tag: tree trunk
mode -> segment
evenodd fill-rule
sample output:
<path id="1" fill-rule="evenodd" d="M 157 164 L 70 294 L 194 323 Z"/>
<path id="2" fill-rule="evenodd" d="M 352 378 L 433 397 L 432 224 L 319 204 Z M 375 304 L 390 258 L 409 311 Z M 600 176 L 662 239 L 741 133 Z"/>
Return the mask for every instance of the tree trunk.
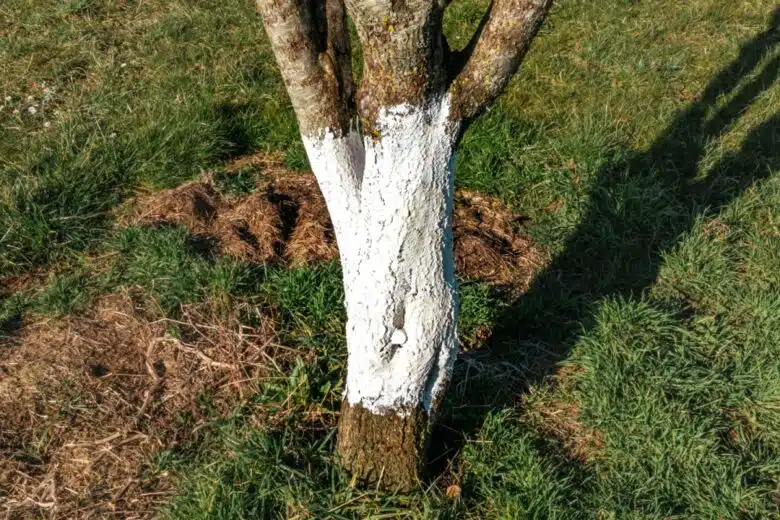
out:
<path id="1" fill-rule="evenodd" d="M 379 484 L 382 488 L 397 491 L 406 491 L 415 487 L 424 471 L 425 455 L 427 446 L 429 422 L 428 415 L 422 408 L 413 408 L 407 416 L 393 413 L 377 414 L 359 404 L 353 406 L 346 398 L 342 404 L 339 426 L 337 450 L 347 470 L 352 474 L 354 479 L 362 484 Z"/>
<path id="2" fill-rule="evenodd" d="M 345 399 L 340 420 L 338 449 L 346 466 L 363 482 L 378 482 L 392 489 L 408 489 L 416 485 L 424 462 L 429 420 L 448 381 L 457 350 L 456 335 L 457 292 L 452 253 L 452 219 L 453 177 L 451 160 L 458 127 L 448 118 L 449 100 L 440 96 L 415 107 L 405 104 L 382 110 L 376 121 L 378 137 L 365 137 L 362 147 L 365 151 L 359 210 L 352 212 L 349 200 L 344 198 L 344 182 L 321 182 L 334 222 L 342 260 L 348 321 L 347 326 L 348 363 Z M 324 180 L 348 176 L 354 165 L 348 150 L 355 148 L 354 136 L 336 137 L 305 139 L 315 173 Z M 340 173 L 334 171 L 333 164 L 341 164 Z"/>
<path id="3" fill-rule="evenodd" d="M 452 252 L 453 153 L 461 130 L 499 94 L 518 67 L 551 4 L 551 0 L 493 0 L 471 42 L 462 51 L 452 52 L 441 30 L 447 2 L 365 0 L 258 0 L 279 66 L 297 116 L 307 153 L 332 217 L 343 268 L 347 317 L 348 364 L 345 396 L 340 420 L 338 450 L 347 468 L 363 483 L 379 483 L 384 488 L 405 490 L 416 486 L 422 469 L 430 423 L 449 381 L 456 354 L 457 293 Z M 354 89 L 347 12 L 353 21 L 362 45 L 363 75 L 357 94 Z"/>

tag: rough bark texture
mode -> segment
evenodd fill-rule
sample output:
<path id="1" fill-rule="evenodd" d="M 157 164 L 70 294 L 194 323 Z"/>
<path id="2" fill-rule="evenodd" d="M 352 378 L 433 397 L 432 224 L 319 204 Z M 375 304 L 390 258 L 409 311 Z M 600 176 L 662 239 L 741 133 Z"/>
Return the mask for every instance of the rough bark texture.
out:
<path id="1" fill-rule="evenodd" d="M 452 252 L 453 154 L 463 128 L 500 93 L 518 67 L 553 0 L 494 0 L 472 42 L 461 53 L 451 53 L 441 30 L 447 0 L 346 0 L 346 9 L 354 23 L 363 48 L 364 75 L 355 101 L 344 0 L 257 0 L 301 128 L 304 144 L 333 220 L 343 266 L 347 325 L 348 365 L 345 398 L 339 425 L 338 450 L 347 468 L 363 483 L 380 483 L 385 488 L 406 490 L 416 486 L 423 464 L 429 424 L 448 385 L 457 350 L 455 324 L 458 304 Z"/>
<path id="2" fill-rule="evenodd" d="M 365 161 L 359 196 L 360 211 L 356 214 L 345 213 L 344 192 L 332 183 L 332 166 L 343 161 L 344 155 L 324 151 L 350 149 L 348 136 L 305 140 L 311 158 L 330 157 L 327 161 L 312 160 L 312 166 L 321 183 L 329 207 L 346 224 L 334 227 L 339 241 L 344 277 L 347 323 L 348 365 L 344 414 L 340 420 L 339 451 L 343 461 L 364 483 L 379 479 L 378 467 L 386 469 L 380 485 L 393 489 L 410 489 L 418 484 L 417 471 L 423 464 L 423 449 L 414 448 L 425 443 L 427 418 L 448 384 L 457 349 L 455 327 L 457 289 L 454 271 L 452 224 L 453 179 L 451 161 L 457 126 L 450 119 L 447 98 L 432 98 L 420 106 L 405 104 L 382 110 L 374 123 L 381 135 L 364 139 L 362 148 Z M 392 446 L 392 459 L 398 460 L 389 464 L 387 446 Z"/>
<path id="3" fill-rule="evenodd" d="M 552 0 L 494 0 L 479 30 L 467 47 L 464 52 L 453 57 L 452 65 L 456 70 L 465 63 L 448 90 L 452 96 L 452 116 L 465 122 L 473 119 L 500 94 L 517 70 L 542 24 L 552 4 Z"/>
<path id="4" fill-rule="evenodd" d="M 452 200 L 454 180 L 451 167 L 454 137 L 458 129 L 449 122 L 447 100 L 433 99 L 422 107 L 403 105 L 382 114 L 376 121 L 383 135 L 379 139 L 367 138 L 365 143 L 366 161 L 361 190 L 361 211 L 351 228 L 352 256 L 344 256 L 346 305 L 348 319 L 346 335 L 349 349 L 349 365 L 345 397 L 376 412 L 420 406 L 429 411 L 436 394 L 445 387 L 456 350 L 455 318 L 457 305 L 457 291 L 452 250 Z"/>
<path id="5" fill-rule="evenodd" d="M 351 68 L 351 58 L 345 8 L 342 0 L 258 0 L 258 6 L 263 14 L 265 29 L 268 34 L 303 135 L 314 135 L 327 128 L 347 132 L 354 114 L 354 85 Z"/>
<path id="6" fill-rule="evenodd" d="M 375 124 L 381 109 L 404 104 L 419 106 L 426 100 L 436 95 L 441 96 L 445 82 L 444 59 L 444 41 L 441 29 L 444 8 L 436 3 L 424 0 L 379 1 L 347 0 L 348 9 L 357 29 L 363 50 L 364 76 L 358 94 L 359 113 L 365 134 L 377 137 L 378 130 Z"/>
<path id="7" fill-rule="evenodd" d="M 418 486 L 423 470 L 429 430 L 428 414 L 421 409 L 417 408 L 403 415 L 391 414 L 379 415 L 365 408 L 361 404 L 352 405 L 345 399 L 342 405 L 339 426 L 338 451 L 346 467 L 360 484 L 379 484 L 382 488 L 397 491 L 407 491 Z"/>

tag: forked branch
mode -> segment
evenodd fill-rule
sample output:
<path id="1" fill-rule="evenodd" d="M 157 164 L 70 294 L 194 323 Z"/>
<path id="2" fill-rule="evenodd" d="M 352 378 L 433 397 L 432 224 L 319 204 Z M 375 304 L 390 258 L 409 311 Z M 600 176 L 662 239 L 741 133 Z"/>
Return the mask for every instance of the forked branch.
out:
<path id="1" fill-rule="evenodd" d="M 301 131 L 305 135 L 317 135 L 324 129 L 347 131 L 355 115 L 354 100 L 354 85 L 352 76 L 349 37 L 343 0 L 256 0 L 264 19 L 264 24 L 299 122 Z"/>
<path id="2" fill-rule="evenodd" d="M 457 73 L 449 89 L 452 101 L 451 112 L 456 120 L 467 122 L 473 119 L 500 94 L 519 67 L 551 6 L 553 0 L 493 0 L 485 19 L 469 44 L 460 55 L 454 55 L 451 65 Z"/>

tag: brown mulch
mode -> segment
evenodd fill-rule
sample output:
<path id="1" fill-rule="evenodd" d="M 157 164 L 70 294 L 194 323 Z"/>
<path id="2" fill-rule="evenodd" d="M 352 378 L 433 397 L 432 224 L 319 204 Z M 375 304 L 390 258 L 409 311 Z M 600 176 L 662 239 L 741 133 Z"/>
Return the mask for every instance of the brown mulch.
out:
<path id="1" fill-rule="evenodd" d="M 312 174 L 286 170 L 274 156 L 260 154 L 238 160 L 242 166 L 260 164 L 264 169 L 265 180 L 258 183 L 257 191 L 245 197 L 219 196 L 209 175 L 174 189 L 142 194 L 119 211 L 120 225 L 144 225 L 181 224 L 197 235 L 206 235 L 218 241 L 221 252 L 248 261 L 261 263 L 283 260 L 295 266 L 327 261 L 337 258 L 338 252 L 326 205 Z M 533 241 L 524 232 L 521 218 L 498 199 L 465 190 L 457 190 L 455 200 L 454 225 L 454 249 L 456 268 L 461 277 L 521 291 L 525 289 L 543 261 Z"/>
<path id="2" fill-rule="evenodd" d="M 261 318 L 259 327 L 250 328 L 240 324 L 236 318 L 217 314 L 205 304 L 184 307 L 180 322 L 160 318 L 153 301 L 138 294 L 125 292 L 104 297 L 85 315 L 29 323 L 10 339 L 0 340 L 0 515 L 11 518 L 48 516 L 52 518 L 151 518 L 157 505 L 165 500 L 171 487 L 166 475 L 148 476 L 147 467 L 154 453 L 178 445 L 196 430 L 203 419 L 194 399 L 205 391 L 213 395 L 211 406 L 226 415 L 264 372 L 263 358 L 276 355 L 272 318 Z M 171 327 L 179 329 L 176 337 L 169 335 Z"/>
<path id="3" fill-rule="evenodd" d="M 490 284 L 511 287 L 515 292 L 527 289 L 534 275 L 542 265 L 541 256 L 532 240 L 524 233 L 521 218 L 513 212 L 511 208 L 496 198 L 465 190 L 458 190 L 456 194 L 453 226 L 454 230 L 454 250 L 456 269 L 464 278 L 484 281 Z"/>
<path id="4" fill-rule="evenodd" d="M 234 256 L 243 260 L 258 262 L 269 262 L 275 259 L 277 252 L 283 241 L 282 232 L 283 224 L 277 206 L 268 200 L 267 193 L 260 192 L 239 200 L 232 200 L 223 203 L 211 233 L 214 237 L 218 237 L 222 253 Z"/>

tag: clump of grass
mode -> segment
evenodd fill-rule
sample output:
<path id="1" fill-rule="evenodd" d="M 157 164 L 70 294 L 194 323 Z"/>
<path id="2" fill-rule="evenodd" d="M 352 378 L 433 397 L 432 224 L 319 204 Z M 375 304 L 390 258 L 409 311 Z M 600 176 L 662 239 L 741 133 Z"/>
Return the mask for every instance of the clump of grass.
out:
<path id="1" fill-rule="evenodd" d="M 501 298 L 495 294 L 495 289 L 482 283 L 460 283 L 460 303 L 458 327 L 458 331 L 461 342 L 467 345 L 479 345 L 479 339 L 486 339 L 480 336 L 488 332 L 498 317 L 503 303 Z"/>
<path id="2" fill-rule="evenodd" d="M 257 186 L 258 176 L 253 167 L 247 167 L 232 172 L 222 171 L 217 173 L 214 177 L 214 186 L 222 193 L 228 195 L 246 195 L 254 192 Z"/>

